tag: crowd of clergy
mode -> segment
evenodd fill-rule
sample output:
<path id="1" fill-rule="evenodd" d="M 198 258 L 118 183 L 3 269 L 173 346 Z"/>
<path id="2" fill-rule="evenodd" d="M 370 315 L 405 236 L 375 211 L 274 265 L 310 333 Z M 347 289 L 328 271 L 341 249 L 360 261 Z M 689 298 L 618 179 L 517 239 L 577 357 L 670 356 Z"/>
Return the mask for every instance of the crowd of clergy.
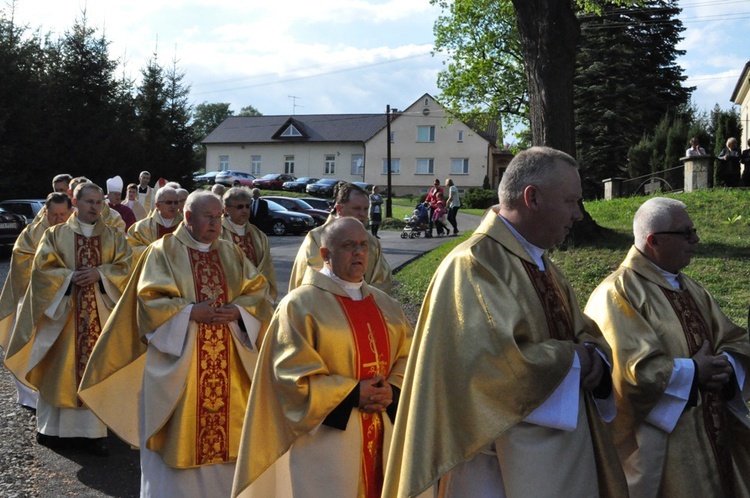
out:
<path id="1" fill-rule="evenodd" d="M 498 189 L 499 204 L 486 213 L 479 227 L 443 259 L 431 280 L 414 327 L 392 295 L 392 273 L 377 239 L 366 230 L 369 194 L 354 184 L 339 184 L 330 220 L 307 234 L 296 256 L 286 296 L 281 301 L 268 239 L 253 218 L 254 193 L 243 187 L 189 192 L 174 182 L 159 181 L 155 188 L 147 171 L 127 187 L 119 176 L 108 179 L 105 191 L 84 177 L 56 176 L 43 210 L 18 238 L 0 300 L 0 346 L 17 386 L 18 403 L 36 411 L 37 443 L 63 451 L 85 451 L 105 458 L 108 430 L 140 451 L 142 497 L 365 497 L 750 497 L 750 387 L 745 383 L 750 361 L 748 331 L 730 321 L 704 286 L 683 274 L 700 239 L 684 203 L 672 198 L 649 197 L 633 216 L 634 243 L 621 265 L 594 290 L 583 311 L 568 280 L 548 254 L 581 218 L 581 182 L 576 161 L 562 151 L 536 146 L 518 154 L 507 167 Z"/>

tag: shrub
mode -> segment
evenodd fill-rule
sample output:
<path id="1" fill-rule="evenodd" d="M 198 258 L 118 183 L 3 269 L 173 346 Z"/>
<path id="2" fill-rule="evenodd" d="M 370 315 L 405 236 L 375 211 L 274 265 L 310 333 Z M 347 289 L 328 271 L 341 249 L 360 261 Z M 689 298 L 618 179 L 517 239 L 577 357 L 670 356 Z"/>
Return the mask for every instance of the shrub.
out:
<path id="1" fill-rule="evenodd" d="M 488 190 L 471 188 L 461 196 L 462 207 L 481 209 L 486 209 L 498 203 L 498 199 L 497 192 L 493 190 Z"/>

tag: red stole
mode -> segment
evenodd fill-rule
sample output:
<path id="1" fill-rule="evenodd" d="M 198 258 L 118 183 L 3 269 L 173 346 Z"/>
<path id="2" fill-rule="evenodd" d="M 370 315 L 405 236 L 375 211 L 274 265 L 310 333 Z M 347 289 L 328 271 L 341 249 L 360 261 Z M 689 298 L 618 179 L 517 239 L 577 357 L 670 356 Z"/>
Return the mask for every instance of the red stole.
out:
<path id="1" fill-rule="evenodd" d="M 571 317 L 565 306 L 565 302 L 558 287 L 554 281 L 546 271 L 540 271 L 536 265 L 522 260 L 523 265 L 531 281 L 544 309 L 548 325 L 550 337 L 554 339 L 563 340 L 573 340 L 575 339 Z"/>
<path id="2" fill-rule="evenodd" d="M 164 226 L 157 222 L 157 240 L 162 238 L 163 237 L 167 234 L 172 233 L 176 230 L 179 225 L 179 223 L 173 223 L 172 226 L 168 227 Z"/>
<path id="3" fill-rule="evenodd" d="M 99 317 L 95 291 L 95 284 L 85 286 L 75 286 L 74 292 L 75 318 L 75 355 L 76 385 L 79 386 L 92 350 L 98 339 L 102 329 Z M 76 233 L 75 238 L 76 270 L 95 268 L 102 265 L 101 240 L 99 236 L 86 237 Z M 82 406 L 80 399 L 77 406 Z"/>
<path id="4" fill-rule="evenodd" d="M 257 257 L 253 242 L 249 230 L 248 229 L 243 237 L 238 234 L 230 231 L 232 238 L 233 242 L 240 247 L 247 258 L 257 267 L 258 263 Z"/>
<path id="5" fill-rule="evenodd" d="M 221 324 L 217 325 L 198 323 L 196 354 L 198 355 L 196 377 L 198 381 L 196 407 L 197 430 L 196 437 L 196 464 L 201 465 L 229 461 L 229 422 L 230 364 L 229 345 L 231 331 L 227 325 Z M 200 302 L 209 299 L 216 299 L 214 306 L 219 307 L 227 303 L 227 291 L 223 268 L 217 251 L 202 252 L 188 248 L 195 289 L 196 301 Z"/>
<path id="6" fill-rule="evenodd" d="M 711 445 L 724 492 L 727 497 L 735 496 L 730 445 L 728 430 L 727 411 L 721 392 L 710 392 L 700 390 L 702 402 L 704 425 Z M 704 340 L 711 342 L 708 325 L 695 301 L 687 290 L 681 292 L 673 291 L 660 287 L 671 305 L 681 324 L 691 357 L 698 352 Z"/>
<path id="7" fill-rule="evenodd" d="M 351 331 L 355 346 L 355 369 L 358 380 L 369 379 L 379 374 L 385 379 L 390 371 L 390 345 L 388 331 L 385 320 L 372 295 L 358 301 L 337 295 L 336 297 L 345 315 Z M 383 484 L 383 423 L 381 414 L 360 412 L 360 419 L 362 438 L 362 481 L 366 498 L 380 498 Z"/>

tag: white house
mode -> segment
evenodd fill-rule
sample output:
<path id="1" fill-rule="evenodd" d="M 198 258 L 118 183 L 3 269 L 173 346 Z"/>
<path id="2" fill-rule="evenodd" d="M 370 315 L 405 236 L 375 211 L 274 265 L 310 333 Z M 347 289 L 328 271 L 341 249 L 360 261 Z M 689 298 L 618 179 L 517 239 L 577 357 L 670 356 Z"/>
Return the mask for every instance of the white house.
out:
<path id="1" fill-rule="evenodd" d="M 731 101 L 740 106 L 740 116 L 742 127 L 742 135 L 740 143 L 740 149 L 744 149 L 748 147 L 748 140 L 750 137 L 750 60 L 745 65 L 730 99 Z"/>
<path id="2" fill-rule="evenodd" d="M 376 185 L 387 185 L 387 123 L 385 114 L 329 114 L 323 115 L 263 116 L 229 117 L 202 141 L 206 151 L 206 171 L 231 169 L 245 171 L 258 177 L 268 173 L 290 173 L 298 177 L 307 176 L 365 182 Z M 396 195 L 425 192 L 436 177 L 442 182 L 450 176 L 460 189 L 482 186 L 486 175 L 494 187 L 499 181 L 498 157 L 495 153 L 495 137 L 491 132 L 477 131 L 465 123 L 450 118 L 441 105 L 426 93 L 406 109 L 392 112 L 390 125 L 392 188 Z"/>

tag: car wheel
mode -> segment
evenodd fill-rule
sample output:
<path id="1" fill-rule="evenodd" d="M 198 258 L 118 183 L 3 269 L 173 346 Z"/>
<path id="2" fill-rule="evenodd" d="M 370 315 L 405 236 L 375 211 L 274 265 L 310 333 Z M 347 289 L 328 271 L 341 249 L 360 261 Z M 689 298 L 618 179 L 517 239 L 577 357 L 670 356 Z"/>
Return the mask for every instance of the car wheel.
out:
<path id="1" fill-rule="evenodd" d="M 280 236 L 285 235 L 287 231 L 286 224 L 281 220 L 274 220 L 271 226 L 271 230 L 274 235 Z"/>

